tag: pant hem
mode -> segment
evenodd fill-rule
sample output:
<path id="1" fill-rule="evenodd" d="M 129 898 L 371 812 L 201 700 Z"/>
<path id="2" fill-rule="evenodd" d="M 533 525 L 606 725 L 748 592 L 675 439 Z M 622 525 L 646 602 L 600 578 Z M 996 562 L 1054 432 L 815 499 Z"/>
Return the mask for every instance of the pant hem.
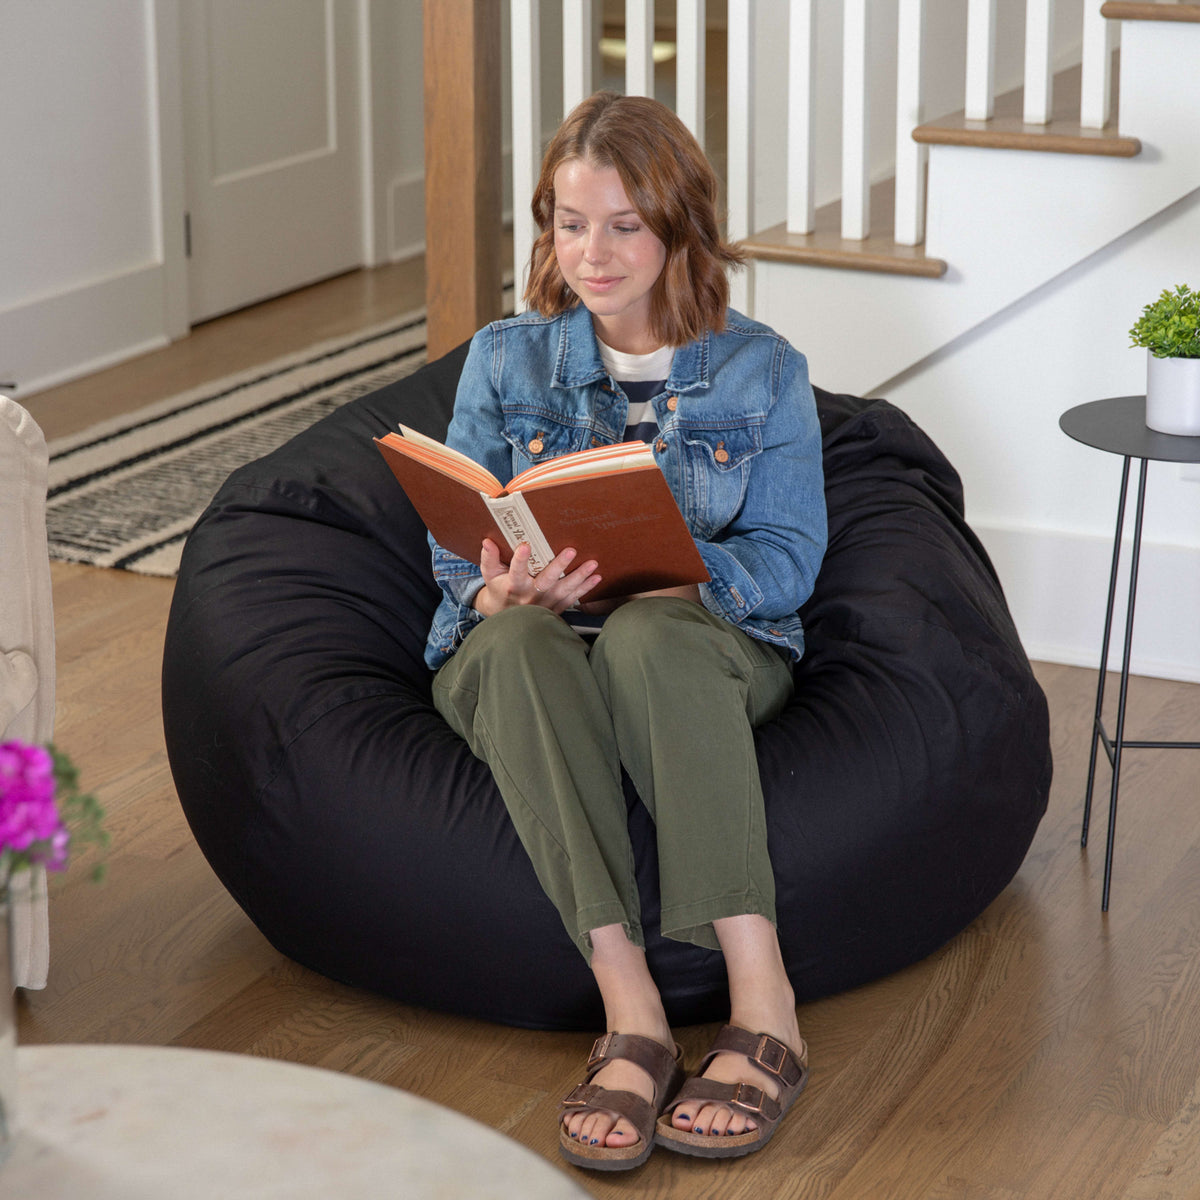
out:
<path id="1" fill-rule="evenodd" d="M 758 915 L 777 925 L 775 904 L 756 891 L 692 902 L 663 910 L 660 919 L 662 936 L 673 940 L 687 942 L 712 950 L 720 950 L 720 945 L 713 924 L 714 920 L 745 915 Z"/>

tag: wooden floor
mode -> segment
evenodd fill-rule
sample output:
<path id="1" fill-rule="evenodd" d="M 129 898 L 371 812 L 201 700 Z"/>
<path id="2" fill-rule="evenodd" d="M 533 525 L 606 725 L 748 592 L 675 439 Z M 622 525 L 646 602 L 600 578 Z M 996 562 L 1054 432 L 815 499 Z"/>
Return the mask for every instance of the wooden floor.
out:
<path id="1" fill-rule="evenodd" d="M 971 928 L 933 957 L 882 982 L 802 1008 L 799 1019 L 812 1049 L 813 1083 L 766 1152 L 739 1163 L 716 1165 L 659 1152 L 634 1177 L 577 1176 L 598 1197 L 827 1197 L 833 1200 L 1014 1200 L 1018 1198 L 1159 1200 L 1200 1195 L 1200 755 L 1190 751 L 1132 751 L 1127 754 L 1112 911 L 1100 915 L 1101 834 L 1081 853 L 1077 835 L 1095 674 L 1041 663 L 1035 668 L 1051 703 L 1056 776 L 1048 813 L 1018 878 Z M 57 563 L 53 569 L 58 635 L 58 740 L 75 758 L 108 810 L 113 841 L 107 883 L 89 882 L 90 852 L 52 884 L 52 954 L 50 987 L 19 999 L 20 1039 L 26 1043 L 82 1041 L 169 1044 L 266 1055 L 342 1070 L 410 1090 L 493 1125 L 558 1164 L 553 1117 L 556 1101 L 576 1080 L 591 1037 L 516 1031 L 406 1007 L 328 982 L 271 950 L 218 884 L 189 836 L 168 773 L 159 716 L 159 666 L 171 581 Z M 411 307 L 421 293 L 411 270 L 354 275 L 207 326 L 178 346 L 28 401 L 46 430 L 56 433 L 289 348 L 288 342 Z M 1131 691 L 1131 737 L 1193 739 L 1200 728 L 1200 686 L 1136 679 Z M 711 1027 L 679 1030 L 690 1057 L 704 1049 Z"/>

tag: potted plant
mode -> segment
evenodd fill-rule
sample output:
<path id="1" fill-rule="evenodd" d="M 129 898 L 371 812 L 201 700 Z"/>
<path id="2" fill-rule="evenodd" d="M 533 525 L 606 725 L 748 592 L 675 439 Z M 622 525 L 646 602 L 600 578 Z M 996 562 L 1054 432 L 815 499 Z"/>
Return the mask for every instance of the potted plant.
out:
<path id="1" fill-rule="evenodd" d="M 1200 436 L 1200 294 L 1182 284 L 1173 290 L 1165 289 L 1157 300 L 1144 308 L 1143 313 L 1130 331 L 1133 345 L 1148 350 L 1146 425 L 1157 432 L 1180 435 Z"/>

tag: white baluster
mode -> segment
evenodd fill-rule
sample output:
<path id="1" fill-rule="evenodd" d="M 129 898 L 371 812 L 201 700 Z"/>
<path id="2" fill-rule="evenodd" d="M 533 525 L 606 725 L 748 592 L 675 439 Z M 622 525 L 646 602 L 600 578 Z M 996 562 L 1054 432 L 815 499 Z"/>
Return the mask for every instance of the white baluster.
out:
<path id="1" fill-rule="evenodd" d="M 870 190 L 868 149 L 867 0 L 844 0 L 843 58 L 842 199 L 842 238 L 860 240 L 867 237 L 870 224 Z"/>
<path id="2" fill-rule="evenodd" d="M 813 0 L 791 0 L 789 15 L 789 43 L 787 228 L 789 232 L 810 233 L 815 223 L 815 136 L 815 91 L 816 37 Z"/>
<path id="3" fill-rule="evenodd" d="M 752 0 L 728 0 L 728 55 L 727 78 L 728 97 L 727 206 L 727 235 L 731 241 L 738 241 L 748 236 L 751 230 L 754 200 L 753 105 L 752 82 L 754 75 L 754 17 Z M 750 316 L 752 266 L 748 264 L 742 271 L 734 273 L 731 280 L 731 302 L 734 307 Z"/>
<path id="4" fill-rule="evenodd" d="M 1111 74 L 1112 56 L 1119 24 L 1100 15 L 1102 0 L 1086 0 L 1083 19 L 1081 102 L 1081 123 L 1084 127 L 1102 129 L 1108 124 L 1111 114 L 1112 79 Z"/>
<path id="5" fill-rule="evenodd" d="M 900 0 L 897 43 L 897 100 L 894 240 L 901 245 L 919 245 L 924 239 L 927 146 L 914 142 L 913 129 L 923 121 L 922 71 L 924 26 L 924 0 Z"/>
<path id="6" fill-rule="evenodd" d="M 968 0 L 966 91 L 965 116 L 972 120 L 990 120 L 994 111 L 994 49 L 996 37 L 996 0 Z"/>
<path id="7" fill-rule="evenodd" d="M 570 113 L 579 103 L 593 93 L 593 0 L 563 0 L 563 113 Z"/>
<path id="8" fill-rule="evenodd" d="M 540 39 L 539 34 L 540 0 L 511 0 L 511 98 L 512 120 L 513 232 L 515 311 L 524 311 L 523 294 L 533 243 L 537 232 L 531 213 L 532 196 L 540 169 Z"/>
<path id="9" fill-rule="evenodd" d="M 1055 5 L 1053 0 L 1027 0 L 1026 11 L 1024 95 L 1024 121 L 1029 124 L 1046 125 L 1051 119 L 1053 95 L 1052 35 Z"/>
<path id="10" fill-rule="evenodd" d="M 702 148 L 705 144 L 705 113 L 706 27 L 705 0 L 676 0 L 676 84 L 677 94 L 676 109 L 680 118 L 696 138 Z"/>
<path id="11" fill-rule="evenodd" d="M 652 97 L 654 93 L 654 74 L 653 51 L 654 29 L 654 0 L 627 0 L 625 18 L 626 64 L 626 95 Z"/>

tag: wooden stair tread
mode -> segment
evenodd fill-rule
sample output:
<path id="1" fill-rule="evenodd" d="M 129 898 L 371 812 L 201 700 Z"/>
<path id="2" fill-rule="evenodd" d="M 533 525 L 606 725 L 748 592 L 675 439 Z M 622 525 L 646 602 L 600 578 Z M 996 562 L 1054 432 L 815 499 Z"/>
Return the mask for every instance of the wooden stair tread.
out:
<path id="1" fill-rule="evenodd" d="M 1117 111 L 1115 99 L 1110 124 L 1101 130 L 1083 127 L 1079 120 L 1081 68 L 1075 67 L 1055 75 L 1052 120 L 1046 125 L 1027 124 L 1023 119 L 1024 87 L 996 96 L 993 118 L 987 121 L 967 120 L 964 110 L 919 126 L 913 132 L 914 139 L 919 143 L 1038 151 L 1114 157 L 1134 157 L 1141 151 L 1140 139 L 1120 135 L 1117 129 Z"/>
<path id="2" fill-rule="evenodd" d="M 1129 0 L 1108 0 L 1101 6 L 1101 15 L 1109 19 L 1120 20 L 1172 21 L 1181 22 L 1200 23 L 1200 3 L 1176 2 L 1172 0 L 1142 0 L 1136 3 Z"/>
<path id="3" fill-rule="evenodd" d="M 814 231 L 808 234 L 790 233 L 783 223 L 745 238 L 740 244 L 755 259 L 934 278 L 945 275 L 947 268 L 945 261 L 926 255 L 924 245 L 912 246 L 895 243 L 890 228 L 894 206 L 894 180 L 889 179 L 871 187 L 872 228 L 865 240 L 844 239 L 841 234 L 841 201 L 835 201 L 818 209 L 815 214 Z"/>

